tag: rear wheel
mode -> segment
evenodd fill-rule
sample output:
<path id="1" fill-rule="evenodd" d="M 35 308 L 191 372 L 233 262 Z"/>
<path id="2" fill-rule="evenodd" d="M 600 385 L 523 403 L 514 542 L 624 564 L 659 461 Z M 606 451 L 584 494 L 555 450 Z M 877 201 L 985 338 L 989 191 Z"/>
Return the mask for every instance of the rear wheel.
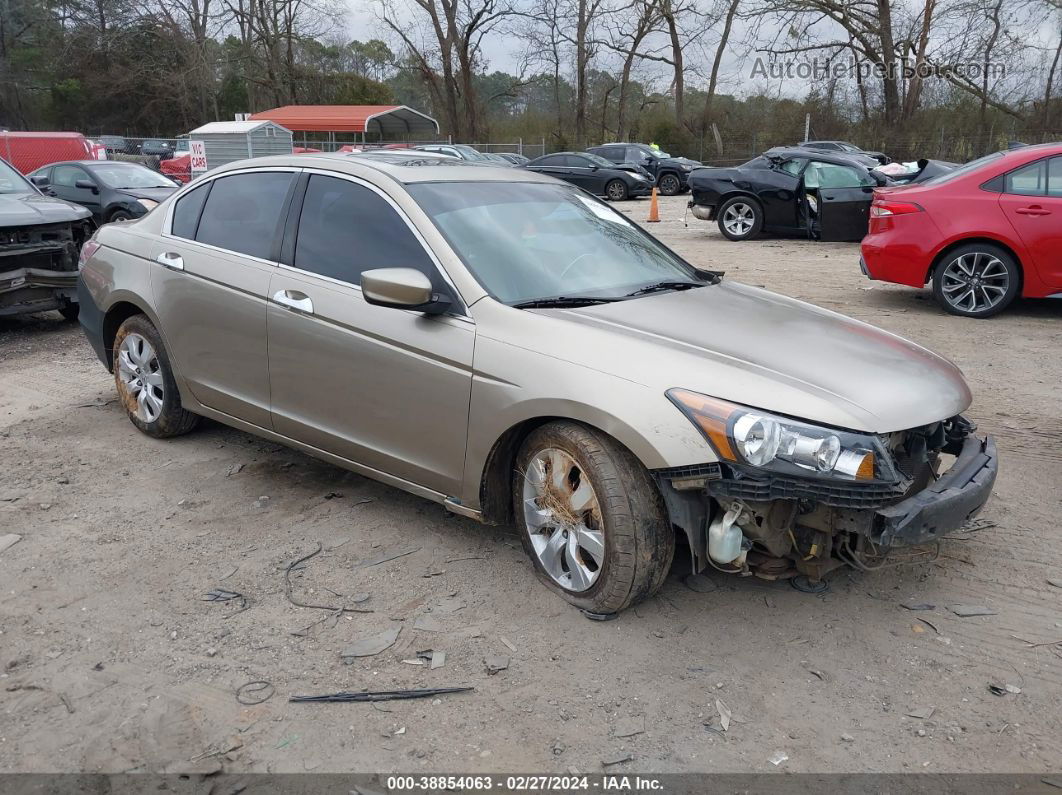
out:
<path id="1" fill-rule="evenodd" d="M 535 430 L 522 445 L 513 477 L 514 508 L 523 544 L 541 581 L 572 604 L 591 613 L 613 614 L 648 597 L 661 586 L 669 570 L 674 552 L 674 538 L 661 497 L 644 467 L 632 454 L 609 437 L 572 422 L 554 422 Z"/>
<path id="2" fill-rule="evenodd" d="M 131 220 L 134 217 L 131 213 L 125 210 L 117 210 L 112 213 L 109 219 L 112 222 L 119 222 Z"/>
<path id="3" fill-rule="evenodd" d="M 119 397 L 132 423 L 144 433 L 157 438 L 177 436 L 192 431 L 200 418 L 183 408 L 167 354 L 157 330 L 144 315 L 134 315 L 123 322 L 119 328 L 113 344 L 115 381 Z"/>
<path id="4" fill-rule="evenodd" d="M 676 195 L 681 192 L 681 182 L 678 176 L 673 173 L 665 173 L 659 177 L 657 186 L 661 194 L 667 196 L 671 196 Z"/>
<path id="5" fill-rule="evenodd" d="M 720 206 L 717 217 L 719 230 L 728 240 L 739 241 L 755 238 L 760 232 L 763 224 L 763 216 L 761 208 L 754 200 L 743 197 L 735 197 L 726 201 Z"/>
<path id="6" fill-rule="evenodd" d="M 619 179 L 614 179 L 607 183 L 605 189 L 605 193 L 608 199 L 612 201 L 625 201 L 628 197 L 628 189 L 625 183 Z"/>
<path id="7" fill-rule="evenodd" d="M 937 302 L 949 313 L 975 318 L 987 318 L 1002 311 L 1013 302 L 1020 292 L 1020 269 L 1012 256 L 1001 248 L 988 243 L 971 243 L 960 247 L 949 253 L 936 268 L 933 277 L 933 293 Z"/>

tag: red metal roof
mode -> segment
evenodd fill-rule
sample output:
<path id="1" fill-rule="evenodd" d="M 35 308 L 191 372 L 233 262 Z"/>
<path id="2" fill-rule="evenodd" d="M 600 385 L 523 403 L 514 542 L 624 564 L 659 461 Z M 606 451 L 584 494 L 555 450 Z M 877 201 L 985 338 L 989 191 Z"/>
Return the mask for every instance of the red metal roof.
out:
<path id="1" fill-rule="evenodd" d="M 251 116 L 251 120 L 269 120 L 292 131 L 339 132 L 370 132 L 411 135 L 438 134 L 439 124 L 432 118 L 404 105 L 290 105 L 256 113 Z"/>

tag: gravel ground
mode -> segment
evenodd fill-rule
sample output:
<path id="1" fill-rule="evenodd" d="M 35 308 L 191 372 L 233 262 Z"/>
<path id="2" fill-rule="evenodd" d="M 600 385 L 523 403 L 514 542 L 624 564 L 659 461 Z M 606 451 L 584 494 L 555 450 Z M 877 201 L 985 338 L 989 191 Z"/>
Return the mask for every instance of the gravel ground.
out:
<path id="1" fill-rule="evenodd" d="M 177 441 L 157 441 L 136 432 L 115 401 L 112 382 L 75 327 L 50 314 L 0 321 L 0 532 L 22 535 L 0 558 L 0 771 L 478 771 L 597 772 L 605 760 L 631 756 L 610 771 L 1041 772 L 1059 769 L 1062 758 L 1062 645 L 1062 587 L 1062 532 L 1062 423 L 1060 412 L 1062 302 L 1022 302 L 996 320 L 978 322 L 944 315 L 925 292 L 867 282 L 857 270 L 857 246 L 782 239 L 730 244 L 708 223 L 682 220 L 685 197 L 662 201 L 663 222 L 649 228 L 696 264 L 866 320 L 942 352 L 963 367 L 975 394 L 969 416 L 997 439 L 1003 464 L 994 495 L 974 529 L 946 542 L 937 561 L 869 574 L 838 571 L 825 595 L 800 594 L 785 584 L 713 575 L 714 593 L 693 593 L 680 580 L 689 559 L 680 556 L 661 594 L 609 623 L 590 622 L 538 584 L 513 532 L 447 515 L 441 507 L 211 422 Z M 433 700 L 384 704 L 288 704 L 290 694 L 460 685 L 476 690 Z M 400 627 L 395 647 L 347 665 L 339 655 L 355 639 Z M 319 547 L 323 550 L 291 575 L 292 594 L 299 601 L 336 606 L 369 595 L 344 617 L 291 605 L 285 593 L 285 568 Z M 234 692 L 251 680 L 267 680 L 276 695 L 258 706 L 241 706 Z M 958 619 L 947 605 L 985 605 L 996 615 Z M 427 648 L 447 653 L 440 668 L 406 663 Z M 226 603 L 203 600 L 216 587 L 246 595 Z M 508 669 L 489 675 L 484 660 L 508 656 Z M 899 606 L 907 600 L 935 604 L 936 610 L 914 613 Z M 649 204 L 638 200 L 622 207 L 641 221 Z M 733 714 L 728 732 L 719 731 L 719 706 Z M 1019 691 L 994 696 L 989 683 Z M 789 758 L 776 767 L 768 761 L 779 751 Z"/>

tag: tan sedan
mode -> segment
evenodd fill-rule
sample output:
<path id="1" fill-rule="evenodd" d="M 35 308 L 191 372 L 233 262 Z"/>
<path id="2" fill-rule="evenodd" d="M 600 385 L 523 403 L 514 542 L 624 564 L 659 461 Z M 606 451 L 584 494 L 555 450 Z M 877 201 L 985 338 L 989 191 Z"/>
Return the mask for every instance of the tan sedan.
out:
<path id="1" fill-rule="evenodd" d="M 445 505 L 450 511 L 488 523 L 514 523 L 542 581 L 589 614 L 610 615 L 654 592 L 669 572 L 677 536 L 689 544 L 694 567 L 791 580 L 811 590 L 836 566 L 874 567 L 896 548 L 930 543 L 977 512 L 988 498 L 996 473 L 995 447 L 960 416 L 972 398 L 957 367 L 920 346 L 843 316 L 695 269 L 621 214 L 573 186 L 527 171 L 419 159 L 306 154 L 233 163 L 194 181 L 140 220 L 104 226 L 82 252 L 81 321 L 136 427 L 157 438 L 189 432 L 201 415 L 273 440 Z"/>

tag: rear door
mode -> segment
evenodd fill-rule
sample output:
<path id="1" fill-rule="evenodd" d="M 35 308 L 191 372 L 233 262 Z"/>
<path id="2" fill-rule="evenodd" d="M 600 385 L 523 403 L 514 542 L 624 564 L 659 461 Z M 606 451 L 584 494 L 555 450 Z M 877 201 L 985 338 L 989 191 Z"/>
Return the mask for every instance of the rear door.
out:
<path id="1" fill-rule="evenodd" d="M 1038 161 L 1010 172 L 1004 177 L 1004 190 L 999 199 L 1001 208 L 1030 254 L 1042 282 L 1053 288 L 1062 288 L 1062 155 Z"/>
<path id="2" fill-rule="evenodd" d="M 256 169 L 211 180 L 184 194 L 174 205 L 169 229 L 156 248 L 152 282 L 156 305 L 167 347 L 196 399 L 205 406 L 261 427 L 271 427 L 266 348 L 266 295 L 279 251 L 284 219 L 291 200 L 296 169 Z"/>
<path id="3" fill-rule="evenodd" d="M 599 195 L 603 193 L 604 178 L 599 173 L 599 168 L 588 159 L 579 155 L 566 155 L 565 160 L 568 172 L 568 181 L 592 193 Z"/>
<path id="4" fill-rule="evenodd" d="M 527 167 L 531 170 L 569 181 L 572 181 L 570 170 L 567 166 L 567 156 L 562 154 L 546 156 L 537 160 L 532 164 Z"/>
<path id="5" fill-rule="evenodd" d="M 867 233 L 870 206 L 877 183 L 866 171 L 850 166 L 812 160 L 804 170 L 803 187 L 806 194 L 814 199 L 817 206 L 819 240 L 831 242 L 843 242 L 860 241 Z"/>
<path id="6" fill-rule="evenodd" d="M 269 368 L 275 431 L 332 454 L 447 495 L 459 494 L 465 454 L 475 327 L 464 313 L 459 297 L 405 215 L 376 187 L 351 177 L 309 171 L 289 221 L 282 259 L 269 287 Z M 452 295 L 457 315 L 429 316 L 419 312 L 371 305 L 363 299 L 359 281 L 363 270 L 404 266 L 425 272 L 437 290 Z"/>

